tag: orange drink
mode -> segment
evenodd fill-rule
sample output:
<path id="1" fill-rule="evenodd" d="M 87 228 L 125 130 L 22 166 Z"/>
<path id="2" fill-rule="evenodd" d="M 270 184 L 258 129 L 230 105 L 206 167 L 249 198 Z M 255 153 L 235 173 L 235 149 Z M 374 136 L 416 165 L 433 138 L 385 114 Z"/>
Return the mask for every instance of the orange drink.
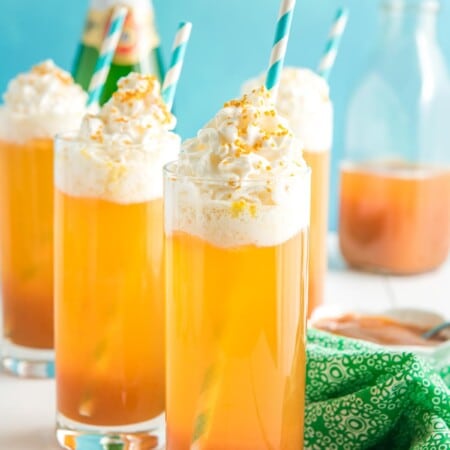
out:
<path id="1" fill-rule="evenodd" d="M 309 281 L 309 290 L 308 317 L 312 314 L 313 310 L 323 302 L 324 298 L 324 284 L 327 267 L 327 241 L 329 194 L 330 160 L 331 151 L 311 151 L 305 150 L 303 153 L 304 159 L 312 171 L 311 178 L 311 206 L 310 229 Z"/>
<path id="2" fill-rule="evenodd" d="M 310 189 L 310 174 L 301 159 L 298 143 L 282 124 L 263 88 L 228 103 L 196 138 L 186 142 L 179 161 L 166 166 L 165 190 L 167 369 L 166 384 L 167 450 L 188 450 L 194 448 L 209 450 L 299 449 L 303 447 L 303 422 L 305 375 L 305 344 L 307 301 L 308 232 Z M 233 142 L 234 130 L 240 130 L 241 141 Z M 251 114 L 254 120 L 250 123 L 246 120 Z M 259 136 L 267 143 L 259 145 Z"/>
<path id="3" fill-rule="evenodd" d="M 202 413 L 208 410 L 206 420 L 209 433 L 202 448 L 218 450 L 223 449 L 248 450 L 261 448 L 302 449 L 303 423 L 300 413 L 303 409 L 305 382 L 305 304 L 306 230 L 282 244 L 270 247 L 242 246 L 223 249 L 197 237 L 181 232 L 167 237 L 168 291 L 168 368 L 168 450 L 189 450 Z M 303 267 L 303 278 L 299 276 L 298 267 Z"/>
<path id="4" fill-rule="evenodd" d="M 85 95 L 73 82 L 69 75 L 57 68 L 49 61 L 33 67 L 30 73 L 20 75 L 11 82 L 5 95 L 5 104 L 0 113 L 0 251 L 1 285 L 3 304 L 3 366 L 9 371 L 21 376 L 47 377 L 53 375 L 53 198 L 53 133 L 79 126 L 84 109 Z"/>
<path id="5" fill-rule="evenodd" d="M 56 191 L 56 210 L 57 250 L 56 255 L 57 273 L 55 294 L 58 299 L 56 329 L 57 336 L 58 412 L 73 420 L 93 425 L 120 425 L 144 422 L 164 413 L 164 310 L 162 260 L 162 199 L 129 204 L 121 204 L 94 198 L 80 198 Z"/>
<path id="6" fill-rule="evenodd" d="M 153 77 L 132 74 L 120 81 L 118 91 L 97 116 L 87 115 L 79 132 L 57 137 L 55 152 L 55 339 L 57 395 L 57 435 L 59 443 L 66 448 L 82 448 L 80 439 L 98 437 L 98 442 L 130 445 L 139 448 L 159 448 L 164 445 L 165 378 L 165 336 L 163 252 L 163 191 L 162 166 L 179 152 L 179 138 L 159 124 L 157 131 L 150 108 L 158 114 L 165 112 L 165 105 L 158 104 L 159 86 Z"/>
<path id="7" fill-rule="evenodd" d="M 24 143 L 0 141 L 0 254 L 1 258 L 4 322 L 4 337 L 13 344 L 25 347 L 49 350 L 53 348 L 53 191 L 53 143 L 51 139 L 35 139 Z"/>
<path id="8" fill-rule="evenodd" d="M 308 316 L 310 316 L 316 307 L 323 303 L 326 271 L 327 267 L 327 240 L 330 174 L 330 161 L 333 133 L 333 107 L 329 95 L 329 86 L 323 78 L 308 69 L 290 67 L 286 67 L 282 73 L 277 95 L 277 110 L 287 121 L 291 129 L 304 146 L 303 156 L 308 166 L 312 169 L 311 182 L 310 250 L 309 263 L 309 285 Z M 243 89 L 247 91 L 256 84 L 261 84 L 265 81 L 264 76 L 248 82 Z"/>
<path id="9" fill-rule="evenodd" d="M 450 170 L 440 169 L 425 166 L 387 163 L 361 164 L 344 163 L 341 172 L 340 227 L 339 231 L 340 245 L 344 257 L 349 264 L 355 267 L 402 275 L 424 272 L 436 268 L 446 260 L 450 247 Z"/>

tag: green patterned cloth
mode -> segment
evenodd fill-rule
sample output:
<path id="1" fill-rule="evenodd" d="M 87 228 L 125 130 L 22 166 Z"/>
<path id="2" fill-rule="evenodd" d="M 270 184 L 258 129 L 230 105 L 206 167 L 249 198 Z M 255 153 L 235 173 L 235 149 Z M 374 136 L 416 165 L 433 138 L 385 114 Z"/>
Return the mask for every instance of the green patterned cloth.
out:
<path id="1" fill-rule="evenodd" d="M 386 450 L 450 450 L 450 347 L 442 348 L 426 361 L 415 353 L 390 351 L 383 347 L 332 335 L 315 330 L 308 330 L 308 347 L 305 431 L 305 450 L 356 450 L 363 449 Z"/>

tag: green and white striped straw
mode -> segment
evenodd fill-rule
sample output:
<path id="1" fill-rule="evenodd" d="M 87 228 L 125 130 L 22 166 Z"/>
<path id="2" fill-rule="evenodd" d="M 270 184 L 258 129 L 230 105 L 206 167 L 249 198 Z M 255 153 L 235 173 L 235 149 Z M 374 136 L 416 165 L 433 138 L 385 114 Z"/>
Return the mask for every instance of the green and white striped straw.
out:
<path id="1" fill-rule="evenodd" d="M 180 78 L 187 46 L 191 35 L 192 25 L 190 22 L 181 22 L 175 37 L 173 46 L 170 65 L 163 82 L 162 92 L 162 96 L 169 109 L 172 109 L 173 104 L 178 83 Z"/>
<path id="2" fill-rule="evenodd" d="M 318 74 L 328 81 L 331 72 L 334 65 L 343 35 L 345 31 L 348 20 L 349 13 L 347 7 L 338 9 L 336 17 L 333 23 L 325 49 L 323 57 L 320 62 L 318 69 Z"/>
<path id="3" fill-rule="evenodd" d="M 128 13 L 128 9 L 122 6 L 114 7 L 107 32 L 104 38 L 96 65 L 95 70 L 90 83 L 88 93 L 88 100 L 87 107 L 91 108 L 98 104 L 108 76 L 110 68 L 122 31 L 125 20 Z"/>
<path id="4" fill-rule="evenodd" d="M 276 96 L 277 90 L 283 68 L 288 42 L 296 0 L 283 0 L 281 6 L 277 23 L 274 42 L 272 49 L 268 71 L 266 77 L 266 88 L 272 91 L 275 98 Z"/>

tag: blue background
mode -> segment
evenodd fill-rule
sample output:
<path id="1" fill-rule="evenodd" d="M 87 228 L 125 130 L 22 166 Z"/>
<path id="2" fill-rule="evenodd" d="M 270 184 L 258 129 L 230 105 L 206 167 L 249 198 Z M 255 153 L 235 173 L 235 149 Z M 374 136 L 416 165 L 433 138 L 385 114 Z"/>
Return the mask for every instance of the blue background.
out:
<path id="1" fill-rule="evenodd" d="M 177 95 L 177 113 L 179 121 L 179 130 L 184 138 L 192 135 L 211 117 L 224 101 L 238 94 L 242 81 L 261 72 L 267 65 L 273 37 L 274 24 L 279 5 L 279 0 L 154 0 L 160 34 L 162 38 L 164 55 L 167 62 L 174 32 L 180 20 L 190 20 L 195 24 L 183 75 Z M 338 177 L 337 164 L 342 153 L 347 103 L 353 87 L 363 73 L 376 41 L 378 0 L 298 0 L 287 59 L 288 64 L 315 68 L 321 55 L 329 28 L 337 7 L 344 4 L 350 8 L 351 18 L 331 80 L 332 95 L 336 112 L 336 130 L 332 171 L 331 197 L 332 201 L 330 224 L 332 229 L 336 228 L 337 182 Z M 34 63 L 50 57 L 65 69 L 70 69 L 81 33 L 89 0 L 1 0 L 2 10 L 0 37 L 0 91 L 4 92 L 8 80 Z M 450 6 L 443 0 L 444 7 L 440 20 L 440 40 L 447 58 L 450 54 Z"/>

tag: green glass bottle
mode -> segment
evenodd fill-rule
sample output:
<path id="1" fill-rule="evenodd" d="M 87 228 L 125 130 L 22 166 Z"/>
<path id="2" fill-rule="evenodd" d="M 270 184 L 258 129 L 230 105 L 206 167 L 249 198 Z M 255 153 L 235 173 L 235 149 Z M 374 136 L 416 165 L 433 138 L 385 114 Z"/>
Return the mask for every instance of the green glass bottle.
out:
<path id="1" fill-rule="evenodd" d="M 108 100 L 116 89 L 118 80 L 132 71 L 148 74 L 154 74 L 161 81 L 163 77 L 163 68 L 159 45 L 160 42 L 155 23 L 153 6 L 150 0 L 91 0 L 81 43 L 76 56 L 72 73 L 76 82 L 87 90 L 94 71 L 100 48 L 111 14 L 112 8 L 117 5 L 125 5 L 130 9 L 125 22 L 124 28 L 109 74 L 100 102 L 102 104 Z"/>

